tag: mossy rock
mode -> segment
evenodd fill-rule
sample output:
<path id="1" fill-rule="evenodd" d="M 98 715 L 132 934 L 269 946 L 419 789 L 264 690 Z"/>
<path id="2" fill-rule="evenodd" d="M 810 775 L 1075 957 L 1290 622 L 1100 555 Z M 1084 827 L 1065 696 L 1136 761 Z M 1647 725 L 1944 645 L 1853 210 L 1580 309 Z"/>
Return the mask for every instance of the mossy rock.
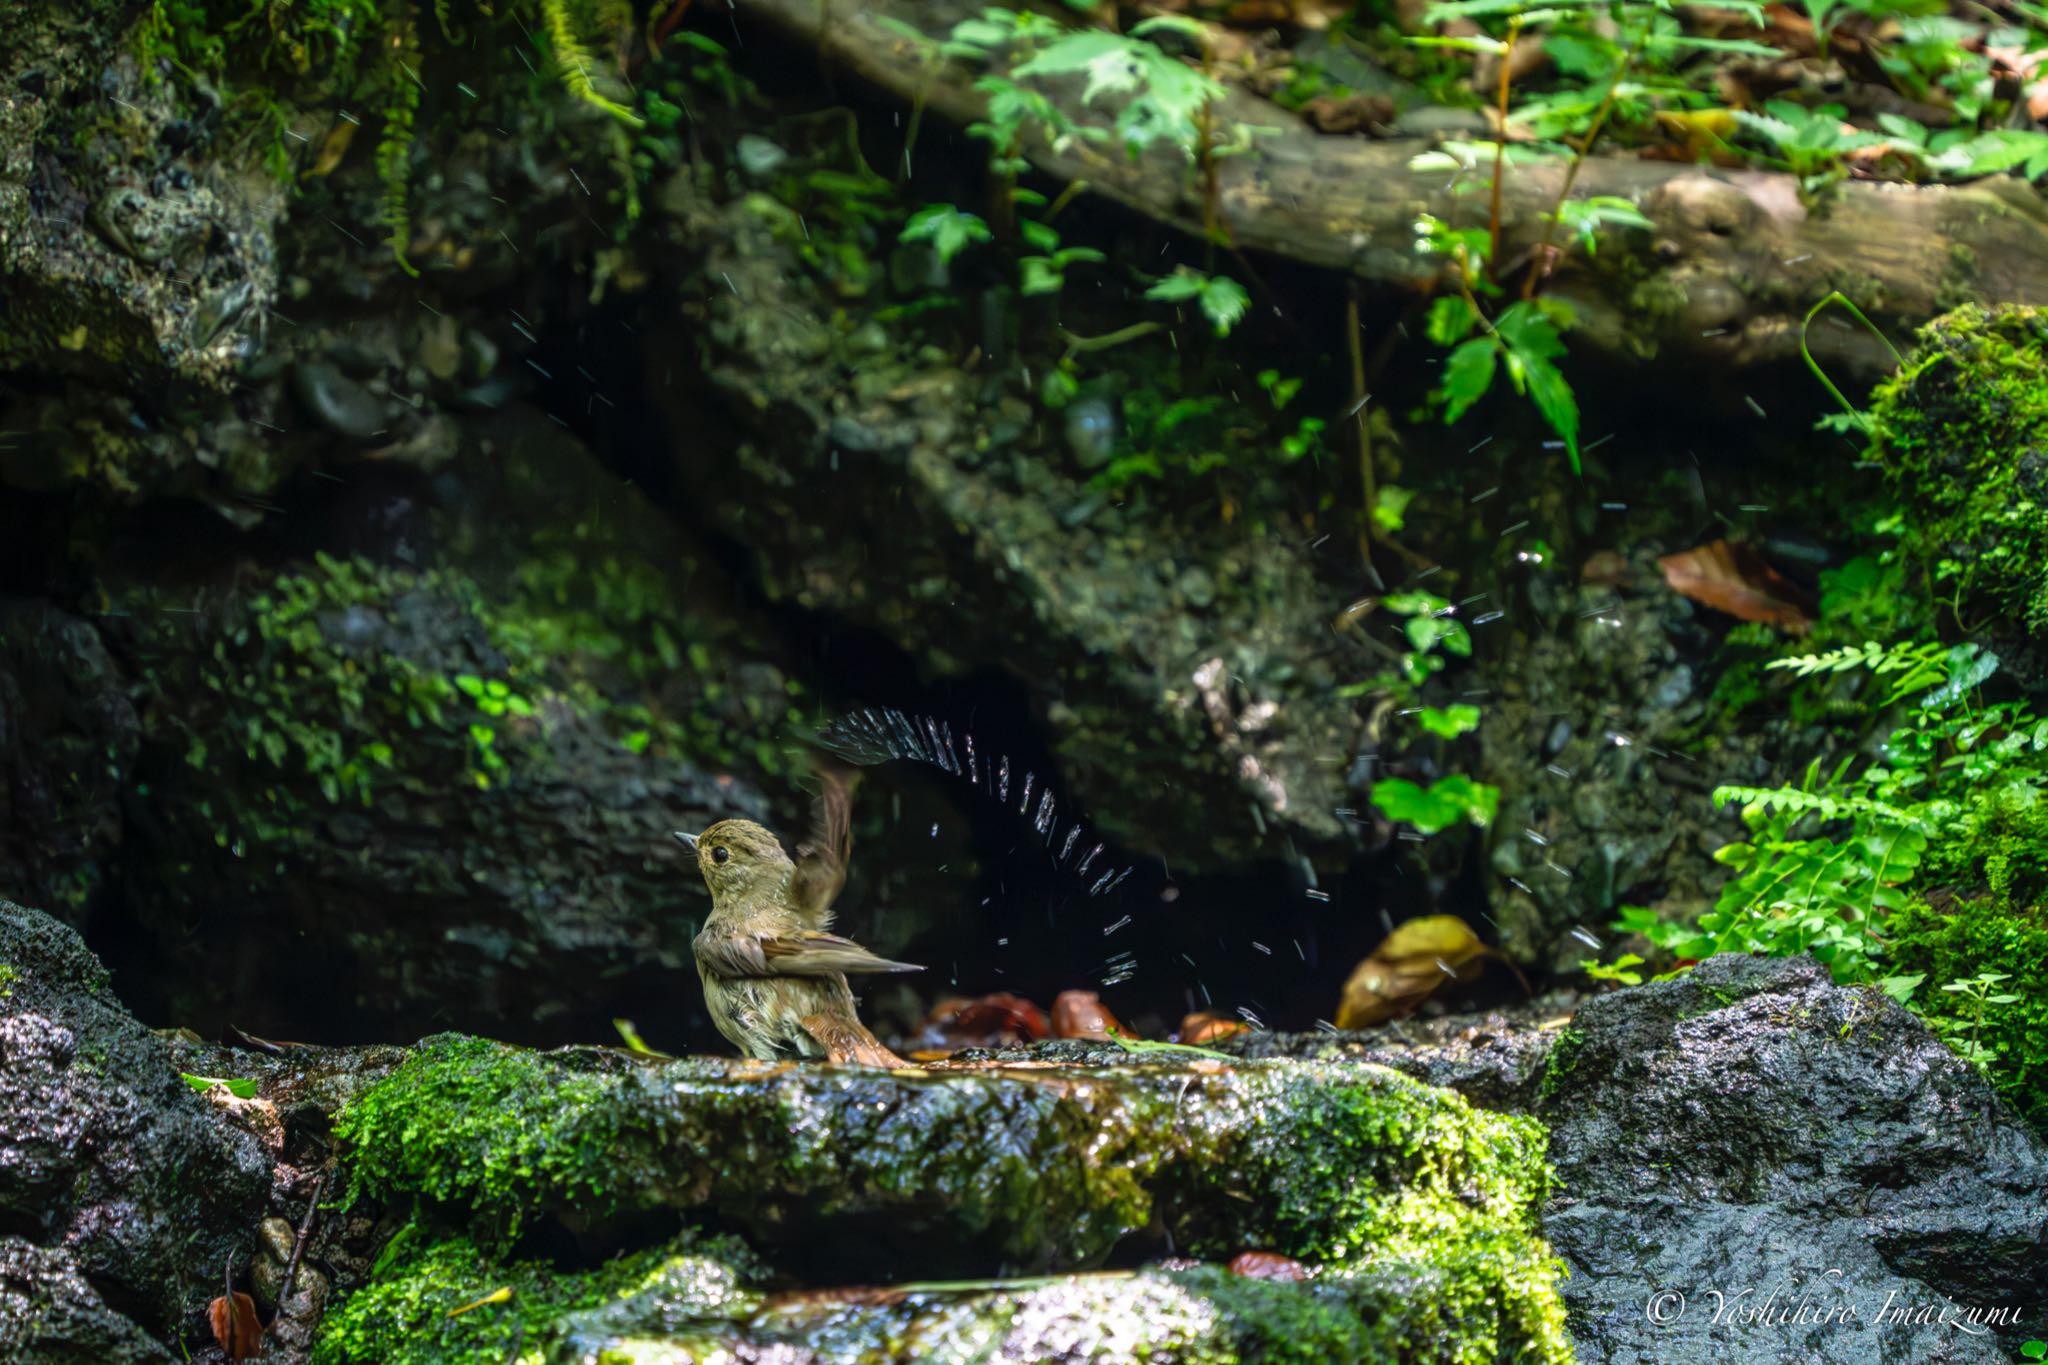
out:
<path id="1" fill-rule="evenodd" d="M 2048 309 L 1967 306 L 1943 316 L 1920 331 L 1918 349 L 1895 377 L 1879 387 L 1872 410 L 1882 433 L 1876 452 L 1905 510 L 1908 544 L 1935 574 L 1938 591 L 1968 630 L 1987 629 L 1995 637 L 2039 636 L 2048 626 Z"/>
<path id="2" fill-rule="evenodd" d="M 700 644 L 667 585 L 589 548 L 580 562 L 536 532 L 527 575 L 495 595 L 453 565 L 413 568 L 327 555 L 268 569 L 249 564 L 231 587 L 147 587 L 121 597 L 147 738 L 141 767 L 153 814 L 135 851 L 135 896 L 150 926 L 201 924 L 200 934 L 164 933 L 192 956 L 181 1018 L 217 1028 L 223 1006 L 303 1023 L 304 1001 L 319 1000 L 326 1028 L 390 1029 L 449 1015 L 477 1025 L 620 1000 L 621 973 L 688 970 L 688 938 L 707 907 L 700 884 L 675 857 L 666 832 L 734 814 L 765 817 L 764 798 L 725 769 L 788 724 L 790 703 L 779 673 L 745 691 L 758 716 L 715 714 L 708 695 L 733 664 Z M 355 998 L 334 1001 L 330 965 L 315 948 L 346 953 Z M 237 981 L 235 1000 L 222 999 L 221 979 Z"/>
<path id="3" fill-rule="evenodd" d="M 1549 1187 L 1542 1128 L 1532 1120 L 1477 1112 L 1456 1095 L 1367 1064 L 1186 1059 L 1108 1067 L 1001 1064 L 935 1071 L 779 1066 L 696 1058 L 662 1064 L 595 1049 L 538 1054 L 456 1034 L 431 1039 L 347 1106 L 337 1122 L 356 1196 L 403 1204 L 419 1198 L 500 1249 L 549 1225 L 601 1240 L 663 1208 L 740 1233 L 767 1259 L 826 1283 L 1088 1269 L 1138 1241 L 1216 1260 L 1259 1249 L 1315 1263 L 1332 1289 L 1271 1291 L 1222 1281 L 1192 1290 L 1172 1277 L 1077 1281 L 1026 1311 L 1045 1288 L 998 1287 L 888 1308 L 852 1331 L 882 1340 L 930 1330 L 946 1341 L 1015 1330 L 1033 1314 L 1149 1315 L 1148 1294 L 1187 1300 L 1188 1359 L 1234 1359 L 1261 1330 L 1216 1305 L 1222 1291 L 1290 1299 L 1286 1314 L 1316 1321 L 1319 1342 L 1362 1331 L 1376 1344 L 1411 1337 L 1428 1349 L 1390 1348 L 1398 1358 L 1565 1358 L 1554 1261 L 1535 1230 L 1536 1209 Z M 829 1358 L 869 1358 L 863 1346 Z"/>
<path id="4" fill-rule="evenodd" d="M 676 1243 L 619 1258 L 591 1272 L 555 1272 L 539 1261 L 496 1263 L 459 1238 L 406 1248 L 386 1262 L 384 1278 L 331 1313 L 313 1356 L 314 1365 L 499 1365 L 502 1361 L 668 1365 L 723 1359 L 880 1365 L 911 1360 L 937 1365 L 995 1360 L 1089 1362 L 1170 1361 L 1188 1365 L 1249 1361 L 1559 1361 L 1571 1358 L 1553 1320 L 1524 1335 L 1474 1328 L 1485 1314 L 1445 1322 L 1433 1293 L 1443 1272 L 1325 1269 L 1307 1281 L 1267 1280 L 1194 1264 L 1016 1280 L 768 1293 L 758 1270 L 729 1242 L 687 1234 Z M 1482 1284 L 1502 1269 L 1447 1257 L 1444 1269 Z"/>

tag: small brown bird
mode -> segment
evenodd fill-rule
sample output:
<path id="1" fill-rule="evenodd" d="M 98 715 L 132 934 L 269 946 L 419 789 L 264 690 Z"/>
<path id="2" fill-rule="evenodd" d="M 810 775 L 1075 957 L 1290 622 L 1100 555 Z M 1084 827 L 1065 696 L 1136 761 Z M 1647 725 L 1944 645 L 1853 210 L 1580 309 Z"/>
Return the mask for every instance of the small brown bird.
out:
<path id="1" fill-rule="evenodd" d="M 693 944 L 708 1008 L 719 1031 L 750 1058 L 775 1060 L 792 1056 L 888 1067 L 906 1065 L 860 1022 L 846 974 L 918 971 L 921 967 L 880 958 L 851 940 L 829 933 L 832 903 L 845 883 L 851 838 L 850 813 L 851 783 L 837 771 L 825 770 L 815 807 L 813 832 L 793 862 L 771 830 L 747 820 L 721 820 L 697 836 L 678 831 L 674 836 L 694 852 L 712 895 L 712 911 Z"/>

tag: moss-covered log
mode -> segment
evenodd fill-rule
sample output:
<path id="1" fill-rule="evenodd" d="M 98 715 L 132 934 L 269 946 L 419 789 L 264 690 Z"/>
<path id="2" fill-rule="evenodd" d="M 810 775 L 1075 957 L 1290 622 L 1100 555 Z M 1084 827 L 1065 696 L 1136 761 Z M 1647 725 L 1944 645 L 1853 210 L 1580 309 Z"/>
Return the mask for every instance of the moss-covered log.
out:
<path id="1" fill-rule="evenodd" d="M 1595 156 L 1571 187 L 1574 197 L 1614 196 L 1630 200 L 1656 225 L 1597 252 L 1565 252 L 1549 292 L 1577 306 L 1576 337 L 1619 357 L 1738 368 L 1797 356 L 1804 312 L 1833 289 L 1843 291 L 1885 329 L 1908 330 L 1967 300 L 2048 303 L 2048 209 L 2027 185 L 1997 178 L 1957 187 L 1848 182 L 1809 204 L 1793 175 Z M 1280 107 L 1233 86 L 1217 111 L 1220 122 L 1265 129 L 1250 153 L 1218 161 L 1218 218 L 1233 244 L 1396 285 L 1424 286 L 1435 268 L 1412 250 L 1418 212 L 1469 221 L 1473 197 L 1454 194 L 1455 175 L 1409 167 L 1423 140 L 1323 136 Z M 741 7 L 819 50 L 820 60 L 963 125 L 985 118 L 987 100 L 974 84 L 987 71 L 957 63 L 936 67 L 889 19 L 942 39 L 956 22 L 980 13 L 979 0 L 880 0 L 853 11 L 803 0 L 745 0 Z M 1135 161 L 1072 140 L 1026 145 L 1032 163 L 1056 180 L 1076 181 L 1143 213 L 1200 235 L 1206 217 L 1201 184 L 1177 150 L 1160 149 Z M 1524 257 L 1538 246 L 1568 170 L 1564 158 L 1513 167 L 1502 195 L 1502 260 Z M 1864 330 L 1826 322 L 1809 332 L 1809 345 L 1823 363 L 1873 375 L 1890 366 L 1890 352 Z M 1083 105 L 1078 77 L 1058 102 L 1078 124 L 1103 124 L 1108 115 Z"/>

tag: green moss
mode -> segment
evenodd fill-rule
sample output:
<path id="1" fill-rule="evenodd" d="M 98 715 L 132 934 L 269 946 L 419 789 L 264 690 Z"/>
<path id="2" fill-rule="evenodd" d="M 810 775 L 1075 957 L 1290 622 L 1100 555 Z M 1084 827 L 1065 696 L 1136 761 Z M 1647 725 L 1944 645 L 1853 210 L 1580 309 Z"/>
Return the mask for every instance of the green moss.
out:
<path id="1" fill-rule="evenodd" d="M 1908 519 L 1908 548 L 1932 568 L 1943 595 L 1969 630 L 2001 617 L 2033 635 L 2048 629 L 2048 452 L 2048 311 L 2017 307 L 1988 310 L 1972 306 L 1947 314 L 1921 331 L 1919 349 L 1897 375 L 1879 388 L 1872 410 L 1882 432 L 1877 452 Z"/>
<path id="2" fill-rule="evenodd" d="M 351 1194 L 422 1198 L 461 1204 L 473 1214 L 484 1240 L 495 1245 L 515 1235 L 531 1211 L 589 1201 L 603 1205 L 614 1198 L 616 1182 L 605 1167 L 618 1134 L 611 1079 L 548 1067 L 536 1054 L 458 1035 L 443 1035 L 423 1041 L 397 1071 L 348 1106 L 337 1123 L 336 1133 L 356 1154 L 351 1166 Z"/>
<path id="3" fill-rule="evenodd" d="M 1960 1038 L 1970 1037 L 1970 1021 L 1959 1016 L 1962 1000 L 1940 986 L 1989 971 L 2007 975 L 1999 990 L 2020 995 L 2019 1002 L 1987 1008 L 1976 1040 L 1992 1054 L 1985 1071 L 1996 1090 L 2039 1132 L 2048 1133 L 2048 995 L 2040 987 L 2048 978 L 2048 912 L 2040 901 L 2018 903 L 1997 895 L 1955 901 L 1940 909 L 1916 902 L 1890 915 L 1886 925 L 1894 973 L 1925 973 L 1926 979 L 1912 1002 L 1917 1011 L 1937 1021 L 1952 1021 L 1943 1031 Z M 2039 869 L 2042 847 L 2030 840 L 2009 853 Z M 1990 860 L 2008 856 L 1994 847 Z"/>
<path id="4" fill-rule="evenodd" d="M 1252 1247 L 1324 1264 L 1337 1298 L 1218 1280 L 1203 1289 L 1191 1359 L 1234 1359 L 1252 1330 L 1307 1344 L 1298 1359 L 1323 1358 L 1366 1326 L 1396 1354 L 1448 1359 L 1567 1358 L 1555 1261 L 1536 1232 L 1536 1210 L 1551 1185 L 1539 1123 L 1474 1110 L 1459 1097 L 1377 1067 L 1339 1063 L 1187 1063 L 934 1074 L 759 1066 L 693 1059 L 658 1066 L 601 1053 L 536 1054 L 452 1035 L 432 1040 L 347 1107 L 337 1124 L 358 1190 L 390 1201 L 424 1197 L 479 1222 L 495 1245 L 544 1214 L 570 1216 L 583 1226 L 609 1212 L 664 1206 L 766 1239 L 827 1243 L 887 1228 L 891 1245 L 951 1263 L 1046 1269 L 1097 1264 L 1126 1235 L 1163 1227 L 1178 1249 L 1220 1260 Z M 1212 1330 L 1223 1293 L 1274 1302 L 1219 1337 Z M 984 1328 L 1016 1307 L 1016 1290 L 967 1314 Z"/>
<path id="5" fill-rule="evenodd" d="M 1578 1062 L 1586 1043 L 1586 1033 L 1575 1026 L 1568 1026 L 1559 1033 L 1545 1059 L 1544 1073 L 1539 1087 L 1539 1103 L 1548 1103 L 1557 1093 Z"/>
<path id="6" fill-rule="evenodd" d="M 544 1261 L 500 1261 L 464 1238 L 435 1239 L 411 1225 L 387 1247 L 366 1287 L 348 1296 L 324 1316 L 311 1354 L 315 1365 L 497 1365 L 551 1359 L 548 1347 L 574 1329 L 578 1314 L 601 1316 L 630 1303 L 644 1314 L 658 1311 L 670 1317 L 721 1317 L 751 1308 L 758 1298 L 743 1286 L 760 1272 L 743 1248 L 730 1239 L 687 1234 L 670 1244 L 614 1259 L 592 1271 L 563 1273 Z"/>
<path id="7" fill-rule="evenodd" d="M 722 695 L 709 652 L 684 638 L 679 606 L 648 570 L 613 557 L 592 562 L 572 593 L 567 555 L 535 556 L 511 602 L 490 602 L 467 575 L 445 567 L 416 572 L 320 554 L 306 571 L 283 575 L 222 618 L 221 629 L 204 652 L 179 657 L 184 625 L 147 594 L 140 601 L 164 630 L 146 678 L 168 701 L 153 718 L 160 738 L 174 738 L 206 784 L 197 804 L 221 847 L 286 848 L 309 836 L 305 818 L 403 793 L 437 803 L 453 785 L 485 792 L 508 783 L 545 781 L 555 769 L 545 712 L 564 706 L 596 719 L 602 732 L 635 753 L 729 766 L 746 746 L 780 772 L 788 759 L 768 737 L 791 720 L 785 697 L 744 692 L 739 717 L 699 708 Z M 677 716 L 659 708 L 655 688 L 693 676 L 692 708 Z"/>
<path id="8" fill-rule="evenodd" d="M 381 123 L 375 161 L 383 192 L 381 214 L 395 261 L 410 274 L 419 273 L 407 256 L 415 117 L 431 76 L 461 60 L 464 49 L 496 53 L 509 81 L 536 68 L 511 56 L 516 47 L 529 47 L 551 68 L 550 77 L 583 104 L 606 113 L 622 127 L 641 128 L 641 116 L 597 87 L 614 78 L 585 48 L 586 37 L 630 35 L 635 21 L 631 6 L 611 0 L 516 0 L 504 5 L 433 0 L 434 27 L 423 36 L 418 5 L 409 0 L 299 0 L 291 4 L 250 6 L 242 0 L 152 0 L 133 38 L 136 54 L 150 72 L 163 68 L 203 81 L 225 94 L 232 136 L 264 138 L 272 173 L 287 182 L 300 162 L 294 108 L 327 104 L 375 111 Z M 623 199 L 637 216 L 637 191 L 628 166 Z M 470 27 L 498 30 L 489 43 L 475 43 Z"/>

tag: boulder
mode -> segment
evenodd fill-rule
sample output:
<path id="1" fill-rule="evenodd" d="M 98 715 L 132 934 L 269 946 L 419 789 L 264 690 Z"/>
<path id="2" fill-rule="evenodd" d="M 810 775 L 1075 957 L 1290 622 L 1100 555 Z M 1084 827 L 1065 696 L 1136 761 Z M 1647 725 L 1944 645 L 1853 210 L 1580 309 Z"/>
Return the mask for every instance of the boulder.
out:
<path id="1" fill-rule="evenodd" d="M 2039 1306 L 2048 1295 L 2048 1147 L 1921 1021 L 1874 988 L 1839 988 L 1815 961 L 1720 955 L 1676 979 L 1594 995 L 1568 1016 L 1560 1009 L 1345 1035 L 1248 1036 L 1219 1044 L 1226 1050 L 1376 1062 L 1455 1087 L 1478 1102 L 1536 1115 L 1548 1125 L 1559 1183 L 1542 1225 L 1571 1272 L 1563 1288 L 1581 1362 L 1722 1362 L 1997 1361 L 2040 1333 Z"/>
<path id="2" fill-rule="evenodd" d="M 0 901 L 0 1093 L 8 1097 L 0 1112 L 0 1359 L 46 1361 L 168 1361 L 166 1344 L 193 1333 L 231 1262 L 244 1262 L 269 1190 L 270 1164 L 256 1139 L 220 1119 L 206 1100 L 181 1078 L 167 1046 L 128 1015 L 112 997 L 105 973 L 74 931 L 41 912 Z"/>

